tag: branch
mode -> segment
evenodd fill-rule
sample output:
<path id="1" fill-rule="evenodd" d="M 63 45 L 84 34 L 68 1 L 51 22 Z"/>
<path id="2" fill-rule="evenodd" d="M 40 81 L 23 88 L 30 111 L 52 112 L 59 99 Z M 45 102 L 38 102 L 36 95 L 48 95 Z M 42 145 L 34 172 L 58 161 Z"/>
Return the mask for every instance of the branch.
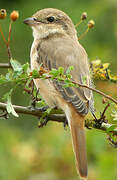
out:
<path id="1" fill-rule="evenodd" d="M 0 68 L 11 68 L 11 65 L 8 63 L 0 63 Z"/>
<path id="2" fill-rule="evenodd" d="M 85 123 L 85 127 L 88 127 L 97 129 L 101 130 L 105 132 L 107 132 L 107 130 L 113 125 L 105 122 L 100 123 L 100 121 L 99 121 L 101 118 L 100 119 L 96 121 L 95 119 L 89 120 L 90 119 L 86 119 Z M 22 114 L 26 114 L 35 116 L 39 118 L 41 118 L 43 113 L 43 111 L 42 110 L 30 108 L 22 106 L 13 105 L 14 108 L 17 113 Z M 66 122 L 66 118 L 64 114 L 60 113 L 58 114 L 57 115 L 58 111 L 54 109 L 47 117 L 47 121 L 52 121 L 65 123 Z M 1 102 L 0 103 L 0 109 L 4 111 L 6 110 L 6 104 Z M 117 132 L 115 128 L 114 135 L 117 135 Z M 102 114 L 104 115 L 103 112 Z"/>
<path id="3" fill-rule="evenodd" d="M 72 81 L 72 83 L 78 85 L 79 87 L 83 87 L 91 90 L 101 95 L 110 100 L 116 104 L 117 104 L 117 100 L 108 95 L 107 95 L 101 91 L 97 89 L 93 88 L 83 84 L 77 83 L 74 81 Z"/>
<path id="4" fill-rule="evenodd" d="M 96 93 L 101 95 L 110 100 L 116 104 L 117 104 L 117 100 L 106 94 L 99 90 L 92 87 L 87 86 L 87 85 L 76 82 L 72 80 L 71 81 L 72 83 L 79 86 L 80 87 L 86 88 L 93 91 L 93 92 L 97 92 Z M 45 78 L 48 79 L 52 78 L 52 76 L 48 76 L 48 77 Z M 57 78 L 54 79 L 59 80 Z M 63 81 L 64 83 L 64 80 L 60 80 Z"/>
<path id="5" fill-rule="evenodd" d="M 13 105 L 14 108 L 17 113 L 24 114 L 32 115 L 38 117 L 38 118 L 42 116 L 43 112 L 42 110 L 38 109 L 35 108 L 35 109 L 28 107 L 21 106 Z M 55 114 L 58 112 L 55 110 L 53 110 L 51 115 L 50 113 L 47 118 L 48 118 L 48 120 L 60 122 L 64 122 L 66 119 L 65 115 L 63 114 Z M 6 108 L 7 104 L 5 103 L 0 102 L 0 109 L 2 110 L 6 110 Z"/>

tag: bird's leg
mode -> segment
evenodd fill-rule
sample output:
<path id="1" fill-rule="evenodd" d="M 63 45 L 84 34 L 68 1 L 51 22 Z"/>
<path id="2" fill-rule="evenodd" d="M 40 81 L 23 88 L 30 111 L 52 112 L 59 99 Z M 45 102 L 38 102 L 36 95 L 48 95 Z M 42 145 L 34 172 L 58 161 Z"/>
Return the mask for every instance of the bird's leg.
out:
<path id="1" fill-rule="evenodd" d="M 49 107 L 47 104 L 46 106 L 35 108 L 40 111 L 45 112 Z"/>
<path id="2" fill-rule="evenodd" d="M 50 108 L 48 107 L 50 106 L 43 106 L 45 107 L 41 107 L 40 110 L 43 112 L 41 117 L 39 118 L 39 122 L 38 127 L 40 128 L 44 126 L 46 126 L 46 124 L 47 124 L 49 120 L 48 121 L 48 116 L 50 113 L 52 109 Z"/>
<path id="3" fill-rule="evenodd" d="M 48 122 L 48 118 L 46 117 L 42 118 L 39 118 L 38 128 L 40 128 L 46 126 L 46 125 Z"/>

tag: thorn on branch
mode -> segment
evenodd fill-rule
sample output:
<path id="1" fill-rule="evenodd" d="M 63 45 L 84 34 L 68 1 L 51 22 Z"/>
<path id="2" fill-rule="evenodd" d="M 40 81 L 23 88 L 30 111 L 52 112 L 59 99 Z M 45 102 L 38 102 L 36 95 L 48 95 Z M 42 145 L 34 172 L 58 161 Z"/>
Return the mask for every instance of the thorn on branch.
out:
<path id="1" fill-rule="evenodd" d="M 29 84 L 28 86 L 29 88 L 26 88 L 26 82 L 24 86 L 24 91 L 28 93 L 28 94 L 32 94 L 34 89 L 33 88 L 34 88 L 33 85 L 33 79 Z M 30 88 L 32 87 L 32 88 L 33 89 L 28 89 Z"/>
<path id="2" fill-rule="evenodd" d="M 42 121 L 41 119 L 39 122 L 38 128 L 41 128 L 47 125 L 48 121 L 49 121 L 47 117 L 44 117 Z"/>
<path id="3" fill-rule="evenodd" d="M 103 113 L 101 115 L 101 120 L 102 118 L 103 122 L 107 123 L 105 121 L 105 116 L 106 118 L 105 113 L 110 105 L 109 102 L 104 109 Z"/>
<path id="4" fill-rule="evenodd" d="M 105 75 L 108 80 L 110 80 L 110 78 L 108 68 L 105 69 L 106 73 Z"/>
<path id="5" fill-rule="evenodd" d="M 110 135 L 108 135 L 107 138 L 109 141 L 109 143 L 112 147 L 117 148 L 117 141 L 114 141 Z M 114 135 L 113 134 L 113 136 L 114 136 Z"/>
<path id="6" fill-rule="evenodd" d="M 89 127 L 89 125 L 85 123 L 85 127 L 90 130 L 93 128 Z M 86 122 L 86 121 L 85 120 L 85 122 Z"/>
<path id="7" fill-rule="evenodd" d="M 35 97 L 33 93 L 34 89 L 34 81 L 33 84 L 31 95 L 32 97 L 32 101 L 31 105 L 34 107 L 36 107 L 36 102 L 41 100 L 42 99 L 38 98 L 39 91 L 39 87 L 36 92 L 36 96 Z"/>
<path id="8" fill-rule="evenodd" d="M 3 117 L 1 118 L 8 119 L 9 117 L 8 112 L 5 110 L 4 109 L 2 114 L 0 114 L 0 118 Z"/>
<path id="9" fill-rule="evenodd" d="M 24 91 L 29 94 L 30 94 L 32 99 L 31 106 L 33 106 L 35 109 L 36 105 L 36 102 L 41 100 L 42 99 L 38 98 L 39 91 L 39 87 L 36 91 L 36 95 L 34 97 L 34 83 L 32 79 L 28 86 L 28 88 L 26 88 L 26 84 L 25 83 Z"/>
<path id="10" fill-rule="evenodd" d="M 102 113 L 99 114 L 101 115 L 99 119 L 98 120 L 94 114 L 94 120 L 96 124 L 96 127 L 99 128 L 100 128 L 103 122 L 105 123 L 109 123 L 108 122 L 105 118 L 106 118 L 105 114 L 107 110 L 110 105 L 109 102 L 104 109 Z"/>
<path id="11" fill-rule="evenodd" d="M 68 122 L 67 117 L 63 123 L 64 129 L 66 130 L 68 126 Z"/>

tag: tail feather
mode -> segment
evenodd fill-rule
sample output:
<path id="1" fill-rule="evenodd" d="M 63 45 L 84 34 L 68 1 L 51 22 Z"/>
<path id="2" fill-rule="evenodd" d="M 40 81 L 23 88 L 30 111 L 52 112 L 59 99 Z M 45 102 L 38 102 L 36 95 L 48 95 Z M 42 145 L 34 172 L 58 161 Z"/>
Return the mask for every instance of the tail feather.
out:
<path id="1" fill-rule="evenodd" d="M 72 142 L 75 155 L 76 163 L 76 168 L 80 175 L 82 179 L 86 179 L 87 177 L 87 156 L 86 151 L 85 138 L 85 134 L 83 129 L 80 129 L 80 128 L 73 125 L 72 124 L 71 122 L 71 128 Z"/>
<path id="2" fill-rule="evenodd" d="M 66 114 L 68 121 L 69 126 L 70 126 L 72 141 L 73 148 L 75 156 L 76 162 L 76 168 L 81 178 L 82 179 L 86 180 L 87 178 L 88 171 L 87 168 L 87 160 L 86 145 L 85 140 L 84 123 L 84 117 L 80 115 L 80 114 L 76 112 L 74 108 L 69 108 L 68 110 L 67 108 Z"/>

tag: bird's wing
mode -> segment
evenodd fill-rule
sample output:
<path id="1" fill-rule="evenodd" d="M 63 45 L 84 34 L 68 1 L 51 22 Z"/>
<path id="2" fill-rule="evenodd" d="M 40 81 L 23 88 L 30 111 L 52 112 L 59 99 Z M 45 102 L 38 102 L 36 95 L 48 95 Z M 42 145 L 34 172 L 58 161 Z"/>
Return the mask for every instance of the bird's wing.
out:
<path id="1" fill-rule="evenodd" d="M 44 41 L 41 42 L 38 47 L 38 54 L 39 56 L 38 61 L 40 64 L 42 63 L 44 67 L 49 69 L 50 70 L 53 68 L 63 67 L 65 71 L 69 68 L 67 67 L 73 66 L 74 68 L 75 69 L 71 72 L 72 78 L 75 82 L 77 82 L 83 84 L 83 79 L 85 79 L 87 85 L 89 86 L 91 81 L 90 78 L 89 67 L 87 57 L 87 55 L 83 47 L 77 42 L 76 42 L 68 37 L 63 37 L 62 39 L 57 37 L 58 38 L 49 39 L 49 38 Z M 93 102 L 92 94 L 91 90 L 84 88 L 69 87 L 65 88 L 63 87 L 64 83 L 53 80 L 53 83 L 56 88 L 61 94 L 64 99 L 69 102 L 72 103 L 76 110 L 83 115 L 87 114 L 88 112 L 88 105 L 94 103 L 88 103 L 91 101 Z"/>

